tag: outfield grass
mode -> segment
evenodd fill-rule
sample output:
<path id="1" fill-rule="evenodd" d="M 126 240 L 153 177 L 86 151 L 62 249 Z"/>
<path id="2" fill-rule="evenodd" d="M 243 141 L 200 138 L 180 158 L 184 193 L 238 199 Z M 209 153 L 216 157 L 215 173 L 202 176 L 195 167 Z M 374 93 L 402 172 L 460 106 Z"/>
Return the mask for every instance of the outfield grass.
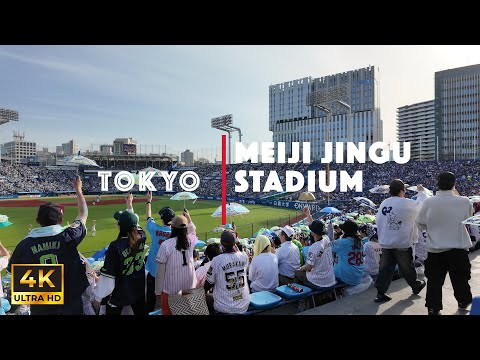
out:
<path id="1" fill-rule="evenodd" d="M 87 223 L 88 234 L 79 246 L 79 250 L 87 256 L 106 245 L 115 239 L 118 233 L 116 222 L 113 218 L 113 214 L 118 210 L 125 210 L 126 205 L 91 205 L 96 196 L 87 197 L 89 212 Z M 288 220 L 290 215 L 292 219 L 301 212 L 293 210 L 259 205 L 244 205 L 250 210 L 249 214 L 232 218 L 236 225 L 240 237 L 249 237 L 261 227 L 271 227 Z M 0 213 L 9 216 L 9 220 L 15 225 L 0 229 L 0 240 L 9 250 L 13 250 L 17 243 L 26 236 L 31 223 L 33 227 L 37 227 L 35 220 L 38 207 L 2 207 L 0 202 Z M 186 205 L 197 228 L 197 234 L 199 239 L 205 240 L 219 235 L 212 232 L 213 229 L 221 224 L 221 218 L 214 218 L 210 216 L 221 204 L 217 201 L 199 201 L 194 204 L 189 200 Z M 159 223 L 158 211 L 165 206 L 171 206 L 177 214 L 183 210 L 183 201 L 172 201 L 167 197 L 155 197 L 152 206 L 152 213 L 155 220 Z M 140 203 L 134 203 L 134 210 L 139 215 L 141 226 L 145 228 L 146 219 L 145 212 L 145 202 Z M 72 222 L 77 214 L 77 208 L 73 206 L 65 206 L 64 225 L 68 221 Z M 90 233 L 93 218 L 97 220 L 96 237 L 92 237 Z M 55 197 L 50 201 L 61 202 L 66 202 L 66 199 L 74 201 L 73 197 Z M 147 241 L 148 245 L 152 241 L 148 235 Z M 48 201 L 47 197 L 40 200 Z M 107 200 L 106 196 L 101 200 Z M 109 195 L 109 199 L 114 198 Z"/>

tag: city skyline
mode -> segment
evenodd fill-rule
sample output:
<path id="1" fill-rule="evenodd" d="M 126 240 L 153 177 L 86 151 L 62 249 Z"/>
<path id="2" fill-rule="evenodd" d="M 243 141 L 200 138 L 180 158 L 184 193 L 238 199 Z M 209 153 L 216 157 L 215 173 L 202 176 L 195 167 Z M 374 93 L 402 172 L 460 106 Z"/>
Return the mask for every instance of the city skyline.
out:
<path id="1" fill-rule="evenodd" d="M 395 141 L 396 109 L 404 105 L 434 99 L 434 72 L 480 63 L 480 46 L 415 46 L 0 46 L 0 106 L 20 111 L 20 122 L 4 124 L 0 130 L 1 143 L 10 141 L 13 130 L 26 132 L 26 140 L 36 142 L 39 149 L 48 146 L 49 150 L 73 138 L 83 152 L 93 145 L 107 144 L 120 137 L 133 137 L 141 144 L 167 145 L 167 152 L 177 153 L 189 149 L 217 155 L 220 148 L 220 131 L 210 128 L 210 118 L 232 113 L 235 125 L 241 128 L 244 142 L 272 141 L 272 134 L 269 130 L 269 85 L 309 76 L 322 77 L 372 65 L 379 68 L 381 118 L 383 122 L 383 142 Z"/>

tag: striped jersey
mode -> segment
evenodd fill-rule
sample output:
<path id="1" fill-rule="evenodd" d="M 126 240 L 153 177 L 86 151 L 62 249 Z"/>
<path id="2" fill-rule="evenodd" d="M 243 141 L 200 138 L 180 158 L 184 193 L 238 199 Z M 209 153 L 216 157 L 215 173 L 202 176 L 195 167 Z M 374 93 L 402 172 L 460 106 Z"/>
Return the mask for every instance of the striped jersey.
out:
<path id="1" fill-rule="evenodd" d="M 194 248 L 197 238 L 195 232 L 187 234 L 189 245 L 188 249 L 180 251 L 176 249 L 177 237 L 171 238 L 163 242 L 157 255 L 156 259 L 158 263 L 166 263 L 164 286 L 163 292 L 170 294 L 176 294 L 183 290 L 192 289 L 196 287 L 197 281 L 194 264 L 193 254 Z"/>
<path id="2" fill-rule="evenodd" d="M 377 275 L 379 272 L 380 255 L 382 254 L 382 249 L 379 243 L 375 241 L 367 241 L 363 246 L 365 271 L 371 275 Z"/>
<path id="3" fill-rule="evenodd" d="M 308 281 L 319 287 L 330 287 L 335 285 L 336 281 L 333 266 L 333 256 L 331 243 L 328 237 L 324 236 L 322 239 L 317 241 L 309 247 L 306 263 L 313 266 L 312 270 L 305 273 Z"/>
<path id="4" fill-rule="evenodd" d="M 247 274 L 248 258 L 246 254 L 238 250 L 237 252 L 223 253 L 217 256 L 213 260 L 207 275 L 206 281 L 214 286 L 213 291 L 214 309 L 220 313 L 241 314 L 247 312 L 250 301 L 250 295 L 247 280 Z"/>

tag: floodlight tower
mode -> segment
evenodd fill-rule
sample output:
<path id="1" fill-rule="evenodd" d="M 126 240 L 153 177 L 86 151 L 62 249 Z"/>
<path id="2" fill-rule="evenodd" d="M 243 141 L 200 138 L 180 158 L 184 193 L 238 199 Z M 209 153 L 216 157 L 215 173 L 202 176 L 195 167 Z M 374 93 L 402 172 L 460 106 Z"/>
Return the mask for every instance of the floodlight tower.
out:
<path id="1" fill-rule="evenodd" d="M 0 125 L 2 125 L 9 122 L 10 121 L 18 121 L 19 118 L 18 111 L 8 109 L 0 108 Z M 1 150 L 0 148 L 0 164 L 1 162 Z M 1 140 L 0 143 L 1 145 Z"/>
<path id="2" fill-rule="evenodd" d="M 345 84 L 314 91 L 308 94 L 306 99 L 307 105 L 317 108 L 326 113 L 326 121 L 327 129 L 326 142 L 330 142 L 330 132 L 332 113 L 336 103 L 348 109 L 347 130 L 347 141 L 353 141 L 353 127 L 351 115 L 351 107 L 347 102 L 349 98 L 349 87 Z M 330 165 L 331 164 L 327 163 L 326 177 L 327 175 L 326 184 L 329 185 Z M 329 193 L 327 193 L 327 202 L 329 206 Z"/>
<path id="3" fill-rule="evenodd" d="M 232 126 L 233 122 L 233 114 L 228 114 L 230 115 L 226 115 L 214 118 L 211 121 L 211 127 L 217 129 L 224 131 L 228 133 L 228 164 L 231 164 L 231 134 L 237 130 L 239 134 L 239 142 L 241 142 L 242 132 L 241 134 L 241 129 L 236 127 Z"/>

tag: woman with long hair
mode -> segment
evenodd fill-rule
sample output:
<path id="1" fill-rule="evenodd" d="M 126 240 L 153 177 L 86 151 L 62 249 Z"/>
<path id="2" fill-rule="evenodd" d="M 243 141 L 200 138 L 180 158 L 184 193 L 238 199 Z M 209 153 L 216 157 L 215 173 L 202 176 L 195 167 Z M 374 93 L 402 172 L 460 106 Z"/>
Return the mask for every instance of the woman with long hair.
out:
<path id="1" fill-rule="evenodd" d="M 195 288 L 197 284 L 193 255 L 194 248 L 197 238 L 194 225 L 189 215 L 188 210 L 184 209 L 183 216 L 175 216 L 171 223 L 172 231 L 169 239 L 162 243 L 156 258 L 157 262 L 157 268 L 155 292 L 157 296 L 161 296 L 162 311 L 162 315 L 172 315 L 168 304 L 168 295 L 178 294 L 181 291 Z"/>
<path id="2" fill-rule="evenodd" d="M 348 285 L 358 285 L 361 281 L 364 270 L 362 237 L 358 234 L 358 226 L 354 221 L 348 220 L 339 226 L 343 233 L 343 237 L 332 242 L 332 250 L 336 255 L 336 262 L 334 265 L 334 272 L 338 282 L 342 282 Z"/>
<path id="3" fill-rule="evenodd" d="M 146 236 L 144 231 L 138 225 L 138 217 L 133 212 L 127 211 L 119 211 L 113 216 L 117 221 L 119 232 L 117 239 L 110 244 L 107 250 L 104 265 L 100 271 L 100 276 L 95 289 L 95 298 L 94 307 L 99 308 L 101 299 L 106 298 L 107 305 L 106 310 L 106 315 L 120 315 L 124 306 L 131 306 L 135 315 L 146 315 L 145 292 L 145 272 L 144 255 Z"/>

